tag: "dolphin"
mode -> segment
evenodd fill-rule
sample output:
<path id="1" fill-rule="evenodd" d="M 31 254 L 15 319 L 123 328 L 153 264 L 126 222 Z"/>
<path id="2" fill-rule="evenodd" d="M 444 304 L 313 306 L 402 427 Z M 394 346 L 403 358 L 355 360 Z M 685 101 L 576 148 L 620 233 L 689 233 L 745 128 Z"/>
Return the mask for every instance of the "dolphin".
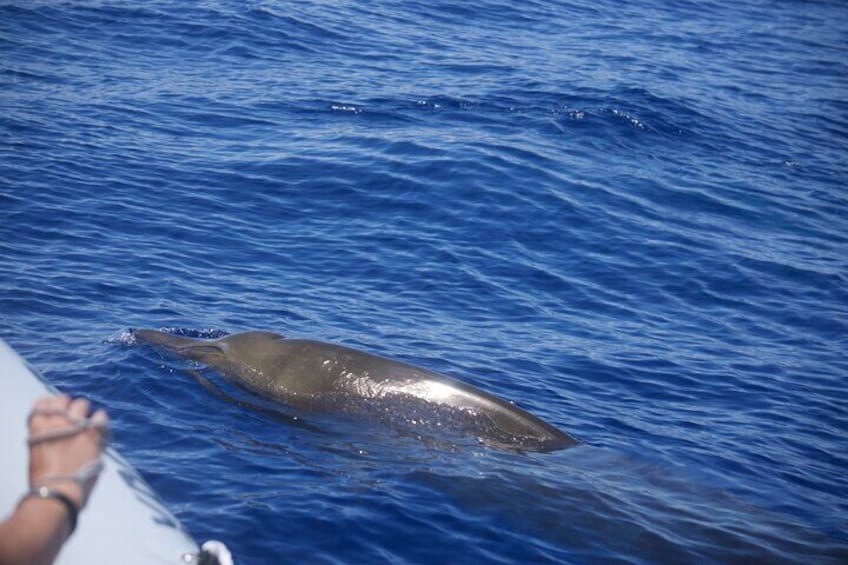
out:
<path id="1" fill-rule="evenodd" d="M 339 345 L 303 339 L 287 339 L 276 333 L 264 331 L 249 331 L 211 340 L 190 338 L 149 329 L 134 330 L 136 338 L 185 358 L 200 362 L 216 369 L 229 380 L 259 395 L 287 405 L 305 409 L 334 410 L 362 414 L 385 412 L 387 406 L 396 406 L 400 410 L 409 409 L 420 415 L 422 408 L 450 412 L 454 417 L 445 419 L 448 423 L 460 421 L 467 434 L 472 433 L 484 444 L 513 450 L 550 451 L 578 445 L 578 440 L 515 405 L 463 382 L 423 368 Z M 437 415 L 437 425 L 441 427 L 442 417 Z M 417 423 L 429 420 L 416 416 Z"/>

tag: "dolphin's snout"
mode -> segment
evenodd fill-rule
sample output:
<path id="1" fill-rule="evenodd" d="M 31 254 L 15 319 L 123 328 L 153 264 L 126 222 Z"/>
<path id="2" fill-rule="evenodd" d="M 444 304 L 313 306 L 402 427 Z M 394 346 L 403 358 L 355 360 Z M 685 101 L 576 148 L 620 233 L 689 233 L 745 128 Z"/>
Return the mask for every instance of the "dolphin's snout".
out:
<path id="1" fill-rule="evenodd" d="M 161 336 L 167 335 L 162 332 L 156 330 L 144 329 L 135 329 L 132 333 L 136 340 L 140 340 L 148 343 L 155 344 L 160 344 L 164 341 Z"/>
<path id="2" fill-rule="evenodd" d="M 178 351 L 196 343 L 196 340 L 188 337 L 174 335 L 157 330 L 147 329 L 136 329 L 133 333 L 136 339 L 143 341 L 152 345 L 166 348 L 171 350 Z"/>
<path id="3" fill-rule="evenodd" d="M 136 339 L 166 350 L 185 358 L 212 364 L 224 354 L 227 345 L 218 342 L 176 335 L 157 330 L 141 329 L 133 331 Z"/>

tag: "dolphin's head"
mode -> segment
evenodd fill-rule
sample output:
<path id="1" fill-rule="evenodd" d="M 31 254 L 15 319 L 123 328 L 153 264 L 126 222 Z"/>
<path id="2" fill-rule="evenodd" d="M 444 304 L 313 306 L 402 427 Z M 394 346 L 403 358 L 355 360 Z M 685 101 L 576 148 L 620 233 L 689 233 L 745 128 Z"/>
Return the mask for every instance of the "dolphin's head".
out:
<path id="1" fill-rule="evenodd" d="M 138 339 L 169 350 L 182 357 L 215 366 L 230 365 L 254 365 L 256 361 L 273 351 L 273 345 L 284 337 L 273 332 L 259 331 L 252 331 L 230 335 L 217 340 L 204 340 L 175 335 L 155 330 L 135 330 L 134 334 Z"/>
<path id="2" fill-rule="evenodd" d="M 280 354 L 280 340 L 285 339 L 280 334 L 264 331 L 254 331 L 232 334 L 216 340 L 199 339 L 176 335 L 156 330 L 139 329 L 134 331 L 135 338 L 170 351 L 181 357 L 197 361 L 216 368 L 225 376 L 257 389 L 266 389 L 271 383 L 271 377 L 279 364 Z"/>

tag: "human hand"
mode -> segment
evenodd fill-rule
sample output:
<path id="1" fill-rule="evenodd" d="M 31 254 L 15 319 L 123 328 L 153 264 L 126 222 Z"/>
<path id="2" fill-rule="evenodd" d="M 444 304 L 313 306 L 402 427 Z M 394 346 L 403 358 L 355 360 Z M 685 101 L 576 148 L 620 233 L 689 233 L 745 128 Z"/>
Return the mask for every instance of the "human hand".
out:
<path id="1" fill-rule="evenodd" d="M 104 410 L 98 410 L 89 418 L 89 402 L 83 398 L 72 399 L 66 395 L 41 397 L 35 404 L 28 422 L 30 451 L 29 478 L 30 487 L 47 486 L 68 496 L 80 509 L 84 507 L 97 478 L 101 466 L 100 457 L 108 424 L 108 418 Z"/>

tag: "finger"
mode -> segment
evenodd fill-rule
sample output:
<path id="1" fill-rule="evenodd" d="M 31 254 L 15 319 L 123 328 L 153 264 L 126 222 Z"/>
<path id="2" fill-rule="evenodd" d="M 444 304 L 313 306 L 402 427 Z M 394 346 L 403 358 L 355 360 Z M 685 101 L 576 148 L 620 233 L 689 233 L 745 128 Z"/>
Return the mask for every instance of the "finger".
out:
<path id="1" fill-rule="evenodd" d="M 60 422 L 66 420 L 66 411 L 71 399 L 66 395 L 56 395 L 52 396 L 45 396 L 38 399 L 34 404 L 27 421 L 30 431 L 36 429 L 40 429 L 46 426 L 50 427 L 50 423 Z"/>
<path id="2" fill-rule="evenodd" d="M 70 402 L 70 406 L 68 408 L 68 415 L 72 418 L 80 420 L 87 417 L 90 404 L 88 400 L 84 398 L 77 398 Z"/>
<path id="3" fill-rule="evenodd" d="M 107 413 L 102 409 L 98 409 L 92 416 L 89 421 L 89 426 L 99 435 L 101 448 L 109 441 L 110 434 L 109 425 L 109 419 Z"/>
<path id="4" fill-rule="evenodd" d="M 66 410 L 70 403 L 70 399 L 67 395 L 61 394 L 62 395 L 45 396 L 38 399 L 33 406 L 34 409 L 50 411 L 51 410 Z"/>
<path id="5" fill-rule="evenodd" d="M 99 409 L 90 417 L 90 424 L 99 428 L 106 429 L 109 424 L 109 419 L 107 414 L 104 409 Z"/>
<path id="6" fill-rule="evenodd" d="M 55 402 L 55 397 L 51 396 L 42 396 L 34 403 L 33 408 L 35 410 L 50 410 Z"/>

